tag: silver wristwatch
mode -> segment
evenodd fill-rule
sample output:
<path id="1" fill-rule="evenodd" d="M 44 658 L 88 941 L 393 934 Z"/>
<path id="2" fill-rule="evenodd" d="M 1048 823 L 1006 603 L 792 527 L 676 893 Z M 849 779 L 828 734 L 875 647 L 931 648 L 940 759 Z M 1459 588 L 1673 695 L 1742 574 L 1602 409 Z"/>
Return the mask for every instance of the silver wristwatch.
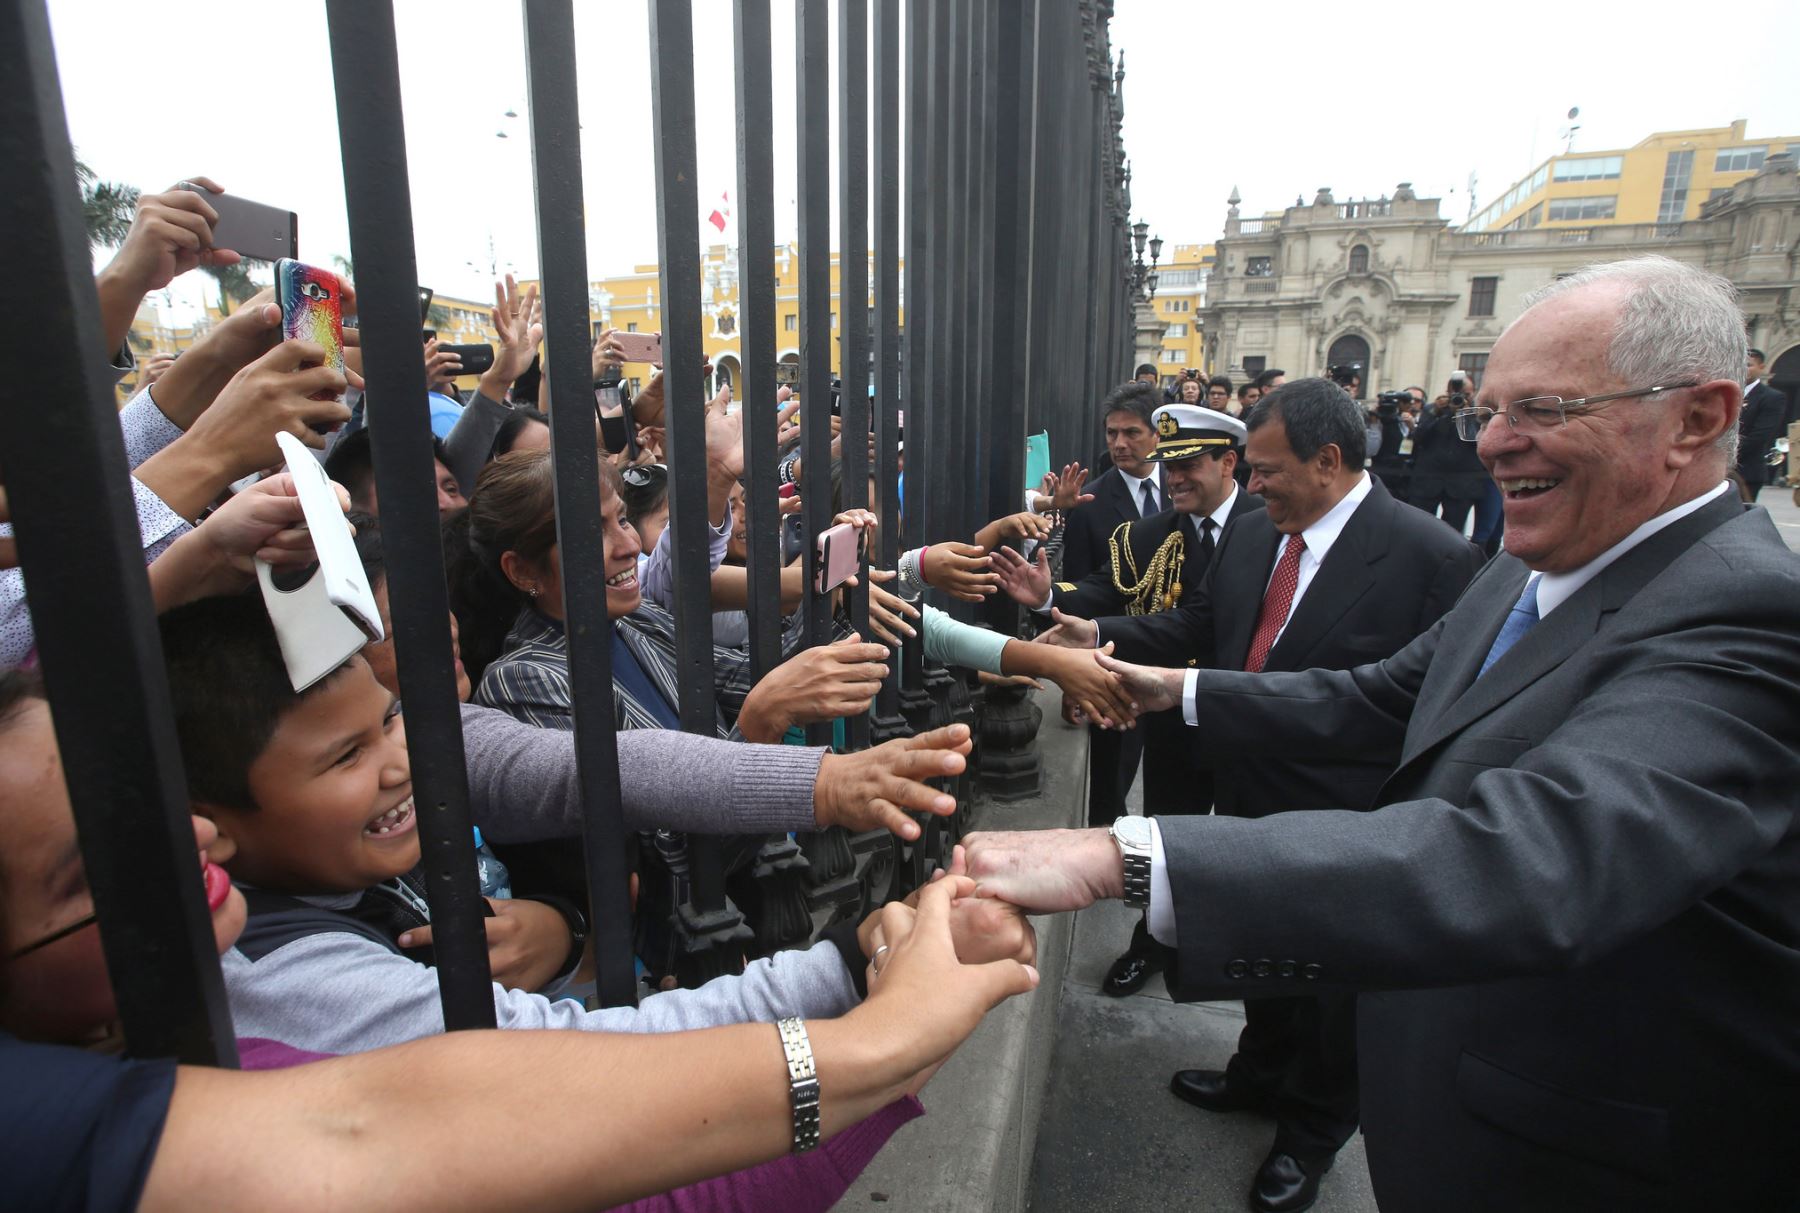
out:
<path id="1" fill-rule="evenodd" d="M 1129 907 L 1140 909 L 1147 908 L 1150 899 L 1152 828 L 1148 818 L 1128 815 L 1116 819 L 1110 830 L 1111 837 L 1121 854 L 1124 866 L 1124 903 Z"/>
<path id="2" fill-rule="evenodd" d="M 814 1058 L 803 1021 L 798 1018 L 783 1018 L 777 1024 L 789 1072 L 792 1125 L 791 1151 L 796 1154 L 809 1151 L 818 1146 L 821 1137 L 820 1090 Z"/>

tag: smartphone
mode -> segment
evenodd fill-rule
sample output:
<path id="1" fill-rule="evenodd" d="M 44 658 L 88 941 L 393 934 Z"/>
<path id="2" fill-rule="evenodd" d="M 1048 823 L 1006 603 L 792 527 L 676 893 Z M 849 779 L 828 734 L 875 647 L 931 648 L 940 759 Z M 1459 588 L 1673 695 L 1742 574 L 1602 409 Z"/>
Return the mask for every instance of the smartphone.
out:
<path id="1" fill-rule="evenodd" d="M 613 339 L 620 347 L 624 361 L 628 363 L 659 364 L 663 361 L 663 343 L 660 333 L 644 333 L 620 332 L 614 334 Z"/>
<path id="2" fill-rule="evenodd" d="M 213 247 L 234 250 L 247 260 L 269 261 L 297 257 L 297 216 L 294 212 L 229 194 L 215 194 L 203 187 L 189 182 L 180 182 L 178 188 L 201 194 L 219 216 L 213 227 Z"/>
<path id="3" fill-rule="evenodd" d="M 284 432 L 275 436 L 293 480 L 317 559 L 317 570 L 295 589 L 287 590 L 278 585 L 268 564 L 255 561 L 261 592 L 277 637 L 291 685 L 298 693 L 328 675 L 368 642 L 379 642 L 384 634 L 379 614 L 337 497 L 320 462 L 299 440 Z"/>
<path id="4" fill-rule="evenodd" d="M 786 362 L 778 361 L 775 365 L 775 382 L 777 386 L 796 386 L 799 381 L 799 364 L 792 362 Z"/>
<path id="5" fill-rule="evenodd" d="M 335 274 L 284 257 L 276 262 L 276 296 L 282 312 L 283 339 L 298 338 L 316 343 L 326 350 L 325 363 L 340 372 L 344 372 L 342 317 L 342 283 Z M 313 398 L 324 400 L 342 399 L 339 394 L 324 389 Z"/>
<path id="6" fill-rule="evenodd" d="M 461 358 L 461 368 L 460 375 L 481 375 L 491 368 L 494 362 L 494 350 L 490 344 L 478 343 L 477 344 L 439 345 L 439 352 L 453 352 Z"/>
<path id="7" fill-rule="evenodd" d="M 846 522 L 829 528 L 818 537 L 815 588 L 818 593 L 827 593 L 837 588 L 858 571 L 861 554 L 861 541 L 859 529 Z"/>

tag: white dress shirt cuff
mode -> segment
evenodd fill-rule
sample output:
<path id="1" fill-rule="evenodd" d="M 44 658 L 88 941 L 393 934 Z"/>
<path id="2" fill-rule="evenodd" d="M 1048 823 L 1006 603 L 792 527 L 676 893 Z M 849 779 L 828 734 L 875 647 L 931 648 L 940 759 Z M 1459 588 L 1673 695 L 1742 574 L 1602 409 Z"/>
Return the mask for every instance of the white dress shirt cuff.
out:
<path id="1" fill-rule="evenodd" d="M 1054 604 L 1055 592 L 1053 585 L 1050 590 L 1047 591 L 1043 601 L 1032 609 L 1035 613 L 1046 614 L 1050 612 Z"/>
<path id="2" fill-rule="evenodd" d="M 1190 669 L 1185 672 L 1182 699 L 1184 720 L 1188 726 L 1198 726 L 1197 711 L 1197 669 Z"/>
<path id="3" fill-rule="evenodd" d="M 1150 896 L 1146 914 L 1147 927 L 1152 937 L 1164 945 L 1172 948 L 1177 946 L 1177 925 L 1163 841 L 1157 819 L 1151 816 L 1151 867 Z"/>

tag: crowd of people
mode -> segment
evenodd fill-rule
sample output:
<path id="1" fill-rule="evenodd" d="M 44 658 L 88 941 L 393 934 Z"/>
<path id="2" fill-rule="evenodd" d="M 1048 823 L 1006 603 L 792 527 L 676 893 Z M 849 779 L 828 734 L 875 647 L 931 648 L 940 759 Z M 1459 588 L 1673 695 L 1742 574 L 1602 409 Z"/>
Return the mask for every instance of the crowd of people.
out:
<path id="1" fill-rule="evenodd" d="M 1800 1012 L 1799 781 L 1800 561 L 1726 483 L 1736 463 L 1747 353 L 1730 289 L 1705 273 L 1649 257 L 1570 275 L 1540 294 L 1495 346 L 1484 379 L 1375 413 L 1341 379 L 1180 375 L 1165 393 L 1148 365 L 1098 403 L 1108 468 L 1094 479 L 1075 461 L 1021 491 L 1020 510 L 869 569 L 870 636 L 851 628 L 848 601 L 804 585 L 798 520 L 783 524 L 781 662 L 757 677 L 750 659 L 745 518 L 797 512 L 803 460 L 830 458 L 833 523 L 875 533 L 881 484 L 845 493 L 838 454 L 801 445 L 797 398 L 735 403 L 726 383 L 706 406 L 707 569 L 676 558 L 661 371 L 622 394 L 620 335 L 600 330 L 591 349 L 612 697 L 641 1002 L 598 1008 L 581 838 L 584 829 L 539 299 L 509 279 L 495 285 L 493 361 L 465 394 L 455 353 L 424 341 L 438 508 L 466 765 L 498 1032 L 445 1034 L 399 683 L 371 430 L 398 423 L 365 395 L 354 326 L 340 372 L 258 295 L 140 382 L 119 415 L 210 912 L 244 1074 L 115 1057 L 121 1035 L 37 656 L 25 573 L 0 573 L 0 1030 L 9 1185 L 23 1207 L 176 1208 L 223 1189 L 240 1205 L 315 1207 L 347 1192 L 389 1207 L 828 1208 L 918 1105 L 919 1089 L 992 1007 L 1037 985 L 1031 915 L 1121 896 L 1144 913 L 1104 987 L 1123 997 L 1163 970 L 1178 998 L 1246 998 L 1246 1028 L 1228 1068 L 1176 1072 L 1173 1094 L 1209 1112 L 1257 1111 L 1276 1126 L 1248 1199 L 1265 1213 L 1303 1210 L 1359 1125 L 1386 1209 L 1772 1207 L 1800 1116 L 1792 1026 Z M 733 879 L 772 838 L 840 826 L 920 838 L 919 815 L 957 811 L 938 783 L 962 771 L 972 738 L 957 725 L 852 753 L 805 746 L 803 729 L 867 714 L 902 645 L 984 676 L 1054 681 L 1069 721 L 1090 726 L 1089 830 L 974 834 L 911 896 L 825 928 L 811 946 L 752 950 L 738 974 L 686 981 L 674 926 L 689 839 L 716 835 Z M 304 580 L 317 558 L 276 434 L 311 447 L 336 486 L 383 632 L 309 684 L 298 681 L 254 570 Z M 111 359 L 138 300 L 198 265 L 227 263 L 204 191 L 152 193 L 99 282 Z M 712 596 L 714 737 L 683 732 L 674 593 L 704 578 Z M 775 429 L 782 496 L 751 499 L 743 449 L 747 425 Z M 1019 637 L 971 626 L 928 601 L 1000 596 L 1023 608 Z M 834 643 L 809 645 L 802 608 L 830 610 Z M 1145 817 L 1123 804 L 1141 760 Z"/>

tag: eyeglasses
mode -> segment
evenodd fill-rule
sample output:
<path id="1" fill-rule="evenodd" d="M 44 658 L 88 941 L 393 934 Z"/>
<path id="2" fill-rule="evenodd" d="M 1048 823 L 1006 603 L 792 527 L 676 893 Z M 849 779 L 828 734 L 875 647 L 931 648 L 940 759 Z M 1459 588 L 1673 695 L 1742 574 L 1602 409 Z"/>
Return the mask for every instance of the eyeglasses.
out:
<path id="1" fill-rule="evenodd" d="M 667 466 L 660 464 L 643 464 L 626 467 L 620 474 L 623 481 L 635 488 L 643 488 L 667 477 Z"/>
<path id="2" fill-rule="evenodd" d="M 83 930 L 97 922 L 97 913 L 91 912 L 85 916 L 56 931 L 10 953 L 7 957 L 8 961 L 15 960 L 46 947 Z"/>
<path id="3" fill-rule="evenodd" d="M 1697 380 L 1566 400 L 1557 396 L 1537 396 L 1513 402 L 1501 414 L 1515 431 L 1539 432 L 1563 427 L 1570 415 L 1582 416 L 1601 404 L 1622 399 L 1639 397 L 1698 386 Z M 1497 411 L 1486 407 L 1472 407 L 1457 411 L 1453 418 L 1458 436 L 1466 442 L 1476 442 Z"/>

